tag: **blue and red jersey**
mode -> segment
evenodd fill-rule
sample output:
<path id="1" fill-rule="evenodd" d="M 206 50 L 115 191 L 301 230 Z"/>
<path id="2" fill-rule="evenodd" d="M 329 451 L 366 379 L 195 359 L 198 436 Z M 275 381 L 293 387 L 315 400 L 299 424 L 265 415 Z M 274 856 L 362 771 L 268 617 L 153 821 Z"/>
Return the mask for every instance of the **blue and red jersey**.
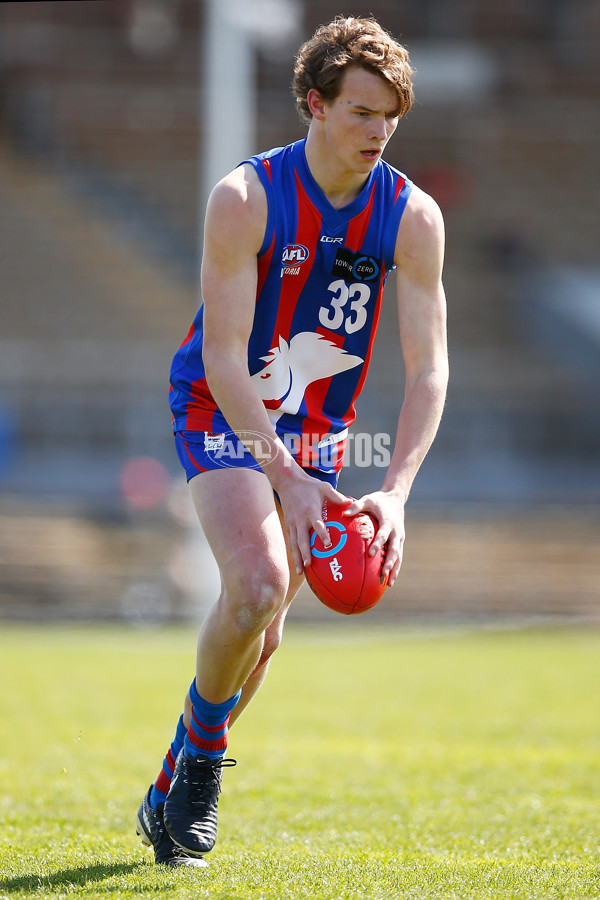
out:
<path id="1" fill-rule="evenodd" d="M 268 216 L 264 241 L 257 257 L 258 275 L 255 315 L 248 348 L 248 372 L 278 434 L 301 464 L 315 468 L 342 467 L 341 451 L 348 428 L 355 419 L 355 403 L 365 381 L 377 325 L 385 280 L 394 266 L 394 253 L 400 220 L 412 187 L 410 180 L 380 159 L 356 199 L 341 209 L 334 209 L 312 176 L 305 157 L 305 140 L 255 156 L 245 162 L 252 164 L 267 194 Z M 172 361 L 170 398 L 174 431 L 203 431 L 217 434 L 232 431 L 208 388 L 202 360 L 203 306 Z M 314 451 L 318 446 L 335 450 L 325 464 Z"/>

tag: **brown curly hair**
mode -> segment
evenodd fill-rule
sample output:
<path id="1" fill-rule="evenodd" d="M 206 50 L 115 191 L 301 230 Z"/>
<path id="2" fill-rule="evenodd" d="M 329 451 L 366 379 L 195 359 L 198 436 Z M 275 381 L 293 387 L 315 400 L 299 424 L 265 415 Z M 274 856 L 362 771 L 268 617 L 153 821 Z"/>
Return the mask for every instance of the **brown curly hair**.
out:
<path id="1" fill-rule="evenodd" d="M 381 76 L 397 92 L 399 116 L 404 116 L 410 109 L 414 100 L 413 89 L 413 69 L 410 64 L 408 50 L 399 43 L 372 18 L 358 18 L 338 16 L 329 24 L 319 26 L 313 36 L 300 47 L 296 57 L 292 86 L 300 116 L 307 122 L 312 118 L 307 101 L 308 92 L 315 88 L 327 102 L 334 100 L 340 92 L 342 76 L 348 67 L 354 65 L 360 66 Z"/>

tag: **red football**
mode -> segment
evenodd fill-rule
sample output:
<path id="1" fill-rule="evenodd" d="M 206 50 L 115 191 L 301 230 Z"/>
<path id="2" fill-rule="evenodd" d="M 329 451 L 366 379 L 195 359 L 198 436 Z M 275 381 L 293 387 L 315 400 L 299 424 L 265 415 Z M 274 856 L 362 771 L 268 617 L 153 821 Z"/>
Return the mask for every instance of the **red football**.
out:
<path id="1" fill-rule="evenodd" d="M 311 529 L 311 565 L 304 569 L 309 586 L 322 603 L 334 611 L 345 614 L 361 613 L 375 606 L 383 594 L 388 581 L 381 582 L 381 572 L 385 558 L 384 549 L 371 558 L 368 551 L 377 530 L 376 519 L 366 512 L 352 517 L 342 516 L 346 506 L 325 501 L 323 508 L 323 519 L 330 535 L 331 547 L 326 549 L 317 534 Z"/>

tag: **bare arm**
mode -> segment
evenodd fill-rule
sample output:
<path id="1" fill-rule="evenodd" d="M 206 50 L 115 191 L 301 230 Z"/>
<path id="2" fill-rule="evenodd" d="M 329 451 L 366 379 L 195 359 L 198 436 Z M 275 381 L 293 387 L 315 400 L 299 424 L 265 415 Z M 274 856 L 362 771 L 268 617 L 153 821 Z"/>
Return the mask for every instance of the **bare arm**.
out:
<path id="1" fill-rule="evenodd" d="M 354 503 L 348 510 L 349 515 L 364 508 L 372 511 L 378 519 L 380 527 L 373 544 L 372 553 L 388 542 L 384 574 L 390 573 L 390 585 L 396 579 L 400 568 L 404 541 L 404 508 L 415 477 L 437 433 L 444 406 L 448 377 L 448 364 L 446 330 L 446 304 L 441 278 L 443 261 L 444 233 L 442 215 L 433 199 L 415 187 L 400 225 L 395 256 L 397 267 L 396 285 L 400 338 L 406 374 L 405 396 L 400 413 L 394 450 L 381 490 L 367 495 Z"/>
<path id="2" fill-rule="evenodd" d="M 310 477 L 298 466 L 275 432 L 265 408 L 252 383 L 248 369 L 248 343 L 254 320 L 257 284 L 257 256 L 263 240 L 267 218 L 267 200 L 260 181 L 249 165 L 233 171 L 216 186 L 209 199 L 205 223 L 205 241 L 202 268 L 202 288 L 204 304 L 204 343 L 203 356 L 208 385 L 223 414 L 236 433 L 258 432 L 269 442 L 270 450 L 259 462 L 281 500 L 297 571 L 310 563 L 309 530 L 312 525 L 328 545 L 329 537 L 321 517 L 323 498 L 345 500 L 331 486 Z"/>
<path id="3" fill-rule="evenodd" d="M 205 217 L 205 237 L 201 276 L 204 311 L 204 335 L 203 358 L 209 387 L 225 416 L 236 431 L 253 429 L 268 434 L 272 432 L 265 410 L 248 378 L 247 349 L 253 321 L 257 282 L 257 254 L 262 243 L 267 215 L 266 198 L 256 176 L 245 167 L 236 169 L 217 184 L 210 196 Z"/>

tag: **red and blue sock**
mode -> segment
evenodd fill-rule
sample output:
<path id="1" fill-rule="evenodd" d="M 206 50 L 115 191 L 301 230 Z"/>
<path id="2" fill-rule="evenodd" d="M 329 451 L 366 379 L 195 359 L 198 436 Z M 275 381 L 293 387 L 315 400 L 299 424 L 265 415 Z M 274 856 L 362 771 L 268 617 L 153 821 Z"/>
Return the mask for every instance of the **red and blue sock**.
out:
<path id="1" fill-rule="evenodd" d="M 149 799 L 150 805 L 153 809 L 157 809 L 158 804 L 164 803 L 168 793 L 177 757 L 182 748 L 186 734 L 186 727 L 185 727 L 182 714 L 179 719 L 175 736 L 163 761 L 163 766 L 151 790 Z"/>
<path id="2" fill-rule="evenodd" d="M 226 701 L 220 704 L 213 704 L 206 701 L 198 694 L 194 680 L 190 688 L 190 697 L 192 704 L 192 712 L 190 726 L 184 739 L 184 752 L 194 757 L 201 756 L 214 760 L 222 758 L 228 745 L 228 726 L 230 713 L 240 699 L 241 691 Z"/>

